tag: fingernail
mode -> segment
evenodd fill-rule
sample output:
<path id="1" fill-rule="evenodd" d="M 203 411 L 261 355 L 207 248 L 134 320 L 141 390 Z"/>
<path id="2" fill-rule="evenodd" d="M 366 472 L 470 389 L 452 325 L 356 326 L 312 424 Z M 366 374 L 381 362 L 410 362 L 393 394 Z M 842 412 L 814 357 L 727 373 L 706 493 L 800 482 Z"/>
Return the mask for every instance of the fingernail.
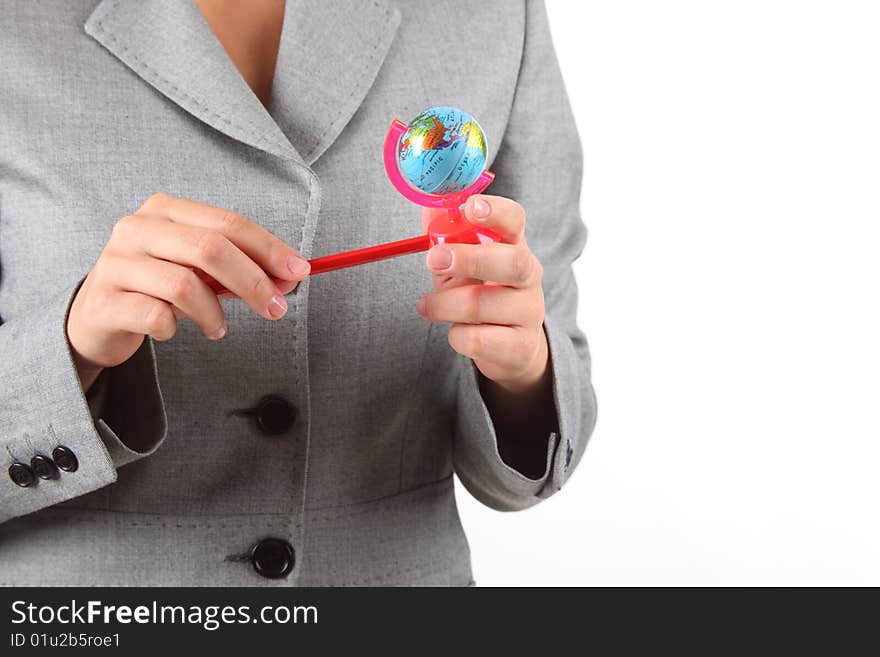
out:
<path id="1" fill-rule="evenodd" d="M 426 301 L 425 297 L 421 297 L 417 302 L 416 307 L 418 314 L 423 317 L 425 317 Z"/>
<path id="2" fill-rule="evenodd" d="M 268 307 L 268 312 L 273 319 L 279 319 L 286 313 L 288 305 L 282 296 L 277 295 L 272 297 Z"/>
<path id="3" fill-rule="evenodd" d="M 227 331 L 227 326 L 225 322 L 225 323 L 208 337 L 212 340 L 217 340 L 221 339 L 226 335 Z"/>
<path id="4" fill-rule="evenodd" d="M 451 250 L 441 246 L 437 246 L 430 251 L 428 257 L 428 266 L 438 271 L 442 271 L 451 267 L 453 259 L 453 254 Z"/>
<path id="5" fill-rule="evenodd" d="M 485 219 L 490 213 L 490 208 L 489 204 L 485 201 L 479 198 L 475 198 L 473 205 L 474 214 L 475 218 L 481 219 Z"/>
<path id="6" fill-rule="evenodd" d="M 291 273 L 297 278 L 304 278 L 310 271 L 310 266 L 307 261 L 292 254 L 288 257 L 287 266 Z"/>

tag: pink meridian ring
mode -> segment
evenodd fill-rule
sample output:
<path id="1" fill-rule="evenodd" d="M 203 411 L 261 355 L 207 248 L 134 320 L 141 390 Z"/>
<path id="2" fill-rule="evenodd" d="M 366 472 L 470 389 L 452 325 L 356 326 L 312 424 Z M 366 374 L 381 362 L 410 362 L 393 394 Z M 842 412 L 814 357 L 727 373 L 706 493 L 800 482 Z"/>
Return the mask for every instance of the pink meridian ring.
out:
<path id="1" fill-rule="evenodd" d="M 434 219 L 429 226 L 427 231 L 431 244 L 446 243 L 469 243 L 476 244 L 500 241 L 500 236 L 492 230 L 475 226 L 466 220 L 459 209 L 470 196 L 482 192 L 494 179 L 494 173 L 485 169 L 472 184 L 463 190 L 449 194 L 439 195 L 423 192 L 409 183 L 400 171 L 396 155 L 401 138 L 409 127 L 399 119 L 394 119 L 386 135 L 383 156 L 386 172 L 393 186 L 407 199 L 421 206 L 447 209 L 447 215 Z"/>

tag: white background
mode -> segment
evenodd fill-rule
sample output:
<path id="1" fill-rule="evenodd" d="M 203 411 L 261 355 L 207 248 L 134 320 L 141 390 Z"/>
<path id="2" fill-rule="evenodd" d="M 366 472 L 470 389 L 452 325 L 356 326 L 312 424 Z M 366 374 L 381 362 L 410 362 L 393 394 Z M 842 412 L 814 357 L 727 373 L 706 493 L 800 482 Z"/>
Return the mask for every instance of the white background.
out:
<path id="1" fill-rule="evenodd" d="M 562 492 L 528 511 L 504 515 L 481 506 L 459 487 L 458 493 L 478 585 L 672 585 L 880 584 L 880 309 L 880 3 L 867 1 L 547 0 L 553 34 L 586 155 L 582 208 L 591 237 L 576 268 L 581 290 L 579 321 L 590 339 L 600 421 L 582 463 Z"/>

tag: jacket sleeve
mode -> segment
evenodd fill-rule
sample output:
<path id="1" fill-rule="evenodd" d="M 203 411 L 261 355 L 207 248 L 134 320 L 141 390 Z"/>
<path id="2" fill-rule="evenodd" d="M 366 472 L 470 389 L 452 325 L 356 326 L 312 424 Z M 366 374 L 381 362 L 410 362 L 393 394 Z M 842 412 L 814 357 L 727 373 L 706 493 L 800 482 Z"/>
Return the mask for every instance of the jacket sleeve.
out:
<path id="1" fill-rule="evenodd" d="M 0 522 L 89 493 L 115 481 L 117 467 L 154 452 L 163 440 L 166 432 L 166 416 L 157 378 L 156 363 L 152 342 L 148 337 L 137 352 L 122 365 L 104 370 L 87 396 L 83 393 L 66 336 L 66 321 L 71 303 L 82 281 L 56 293 L 29 312 L 0 323 L 0 435 L 4 468 L 0 475 Z M 53 478 L 43 479 L 34 475 L 33 458 L 39 455 L 58 462 Z M 74 458 L 63 458 L 57 447 L 67 448 Z"/>
<path id="2" fill-rule="evenodd" d="M 527 216 L 526 240 L 544 268 L 545 319 L 544 326 L 549 345 L 558 433 L 533 437 L 545 462 L 544 473 L 534 480 L 503 462 L 491 417 L 479 391 L 478 373 L 469 358 L 459 358 L 460 378 L 454 440 L 454 468 L 465 487 L 484 504 L 499 510 L 519 510 L 533 505 L 559 490 L 580 461 L 596 421 L 596 402 L 590 379 L 590 359 L 587 342 L 576 323 L 578 293 L 571 265 L 585 247 L 586 229 L 580 217 L 579 201 L 583 161 L 582 149 L 553 46 L 544 3 L 528 0 L 522 61 L 509 122 L 492 167 L 497 177 L 487 193 L 513 198 L 525 207 Z"/>

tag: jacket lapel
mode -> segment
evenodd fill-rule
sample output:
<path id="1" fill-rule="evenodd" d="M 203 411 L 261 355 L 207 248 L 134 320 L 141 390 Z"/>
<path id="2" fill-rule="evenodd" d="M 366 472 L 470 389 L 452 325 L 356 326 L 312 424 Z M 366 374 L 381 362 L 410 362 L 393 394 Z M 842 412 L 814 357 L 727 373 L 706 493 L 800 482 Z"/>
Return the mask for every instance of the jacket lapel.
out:
<path id="1" fill-rule="evenodd" d="M 192 0 L 102 0 L 85 23 L 85 31 L 149 84 L 199 120 L 234 139 L 271 154 L 311 165 L 341 133 L 369 90 L 388 51 L 400 20 L 400 12 L 385 0 L 361 0 L 338 2 L 331 0 L 287 0 L 269 112 L 248 87 Z"/>
<path id="2" fill-rule="evenodd" d="M 195 117 L 232 138 L 273 154 L 289 158 L 299 158 L 292 146 L 242 78 L 193 1 L 175 0 L 103 0 L 85 22 L 85 31 L 148 83 Z"/>
<path id="3" fill-rule="evenodd" d="M 273 116 L 308 165 L 312 164 L 336 139 L 359 107 L 373 83 L 388 52 L 401 19 L 399 10 L 386 0 L 287 0 L 283 33 L 277 62 L 271 104 Z"/>

